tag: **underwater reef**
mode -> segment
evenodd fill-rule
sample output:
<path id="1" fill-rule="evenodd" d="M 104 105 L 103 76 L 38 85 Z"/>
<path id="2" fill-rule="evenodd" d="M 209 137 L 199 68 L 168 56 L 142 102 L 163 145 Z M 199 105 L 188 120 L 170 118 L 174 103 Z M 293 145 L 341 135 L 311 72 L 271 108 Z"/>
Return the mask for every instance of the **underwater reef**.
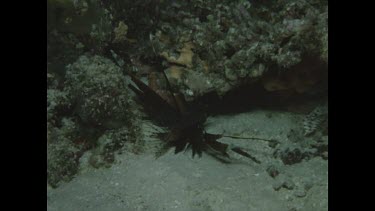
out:
<path id="1" fill-rule="evenodd" d="M 220 99 L 236 90 L 252 95 L 256 90 L 276 96 L 268 104 L 278 101 L 284 101 L 301 97 L 312 98 L 325 98 L 328 80 L 328 0 L 278 0 L 274 1 L 222 0 L 205 1 L 201 0 L 147 0 L 141 1 L 119 0 L 106 1 L 102 0 L 47 0 L 47 183 L 55 188 L 63 181 L 70 181 L 79 170 L 80 159 L 87 151 L 91 151 L 89 164 L 95 168 L 108 167 L 115 161 L 116 153 L 120 153 L 126 145 L 130 144 L 132 152 L 141 152 L 143 146 L 141 129 L 142 111 L 128 85 L 130 81 L 128 72 L 151 83 L 162 83 L 163 78 L 157 78 L 154 73 L 164 71 L 172 89 L 182 94 L 187 101 L 194 101 L 214 92 Z M 312 133 L 319 123 L 324 122 L 318 110 L 312 113 L 304 124 L 306 134 Z"/>

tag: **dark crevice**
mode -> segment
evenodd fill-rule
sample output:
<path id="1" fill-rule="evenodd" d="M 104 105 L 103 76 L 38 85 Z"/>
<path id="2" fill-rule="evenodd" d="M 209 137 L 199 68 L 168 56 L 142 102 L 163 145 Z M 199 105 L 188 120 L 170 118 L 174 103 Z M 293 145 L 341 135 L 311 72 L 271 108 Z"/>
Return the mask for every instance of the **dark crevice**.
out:
<path id="1" fill-rule="evenodd" d="M 299 105 L 303 105 L 310 102 L 318 102 L 326 100 L 328 97 L 328 72 L 325 64 L 322 64 L 315 60 L 307 60 L 303 62 L 295 67 L 291 68 L 289 73 L 286 71 L 281 72 L 274 71 L 269 73 L 264 77 L 269 77 L 279 79 L 288 86 L 294 83 L 300 83 L 304 86 L 307 86 L 306 90 L 298 92 L 295 87 L 293 87 L 283 90 L 268 91 L 264 87 L 264 82 L 261 80 L 249 84 L 245 84 L 230 91 L 222 97 L 220 97 L 214 92 L 209 93 L 197 99 L 198 104 L 202 104 L 209 115 L 226 114 L 231 114 L 250 111 L 254 109 L 264 108 L 274 110 L 286 110 L 287 106 Z M 308 84 L 312 73 L 316 79 L 313 84 Z M 299 68 L 309 67 L 311 68 L 301 72 Z M 294 82 L 293 80 L 298 80 L 301 79 L 301 81 Z M 294 79 L 290 79 L 292 75 Z"/>

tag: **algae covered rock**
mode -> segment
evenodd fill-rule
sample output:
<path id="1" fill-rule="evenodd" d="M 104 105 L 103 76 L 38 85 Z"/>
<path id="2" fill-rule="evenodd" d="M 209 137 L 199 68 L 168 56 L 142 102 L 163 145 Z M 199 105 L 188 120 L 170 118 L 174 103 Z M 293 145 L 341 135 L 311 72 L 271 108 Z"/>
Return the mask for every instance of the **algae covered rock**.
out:
<path id="1" fill-rule="evenodd" d="M 195 75 L 202 74 L 211 81 L 218 80 L 225 80 L 220 83 L 215 83 L 211 86 L 201 86 L 202 90 L 194 90 L 194 96 L 191 96 L 191 85 L 189 81 L 183 81 L 177 85 L 190 99 L 215 89 L 220 96 L 230 90 L 242 85 L 251 83 L 263 78 L 267 73 L 284 72 L 303 62 L 307 58 L 314 57 L 319 58 L 324 62 L 328 62 L 328 8 L 328 1 L 302 0 L 280 0 L 276 2 L 264 1 L 246 1 L 242 0 L 228 1 L 205 1 L 195 0 L 187 2 L 176 0 L 173 4 L 165 5 L 162 10 L 158 27 L 151 39 L 154 51 L 163 57 L 169 65 L 177 64 L 191 71 L 185 71 L 185 78 L 190 78 L 189 74 Z M 189 51 L 185 48 L 188 43 Z"/>
<path id="2" fill-rule="evenodd" d="M 75 102 L 75 111 L 83 122 L 101 126 L 102 125 L 111 128 L 130 122 L 132 118 L 132 112 L 130 109 L 131 100 L 128 95 L 128 90 L 125 83 L 125 77 L 119 67 L 118 67 L 110 60 L 100 56 L 87 56 L 83 55 L 75 62 L 67 67 L 66 80 L 66 89 L 74 102 Z"/>
<path id="3" fill-rule="evenodd" d="M 115 160 L 115 154 L 124 147 L 125 143 L 139 144 L 140 135 L 139 128 L 137 121 L 136 109 L 129 95 L 125 77 L 121 69 L 110 60 L 100 56 L 82 55 L 73 63 L 66 67 L 64 86 L 62 90 L 58 89 L 47 89 L 47 172 L 48 182 L 52 187 L 56 187 L 63 181 L 70 181 L 81 167 L 80 159 L 85 152 L 91 150 L 90 164 L 95 167 L 110 166 Z"/>
<path id="4" fill-rule="evenodd" d="M 103 167 L 110 167 L 114 161 L 115 163 L 116 153 L 121 153 L 127 143 L 133 143 L 132 148 L 133 152 L 136 152 L 137 148 L 141 146 L 140 143 L 140 134 L 136 127 L 125 126 L 115 130 L 110 130 L 106 131 L 103 135 L 99 137 L 97 142 L 97 146 L 92 152 L 89 158 L 89 163 L 92 167 L 96 168 Z M 136 123 L 133 124 L 136 125 Z M 129 145 L 126 146 L 129 147 Z"/>
<path id="5" fill-rule="evenodd" d="M 71 180 L 78 170 L 78 162 L 76 158 L 76 153 L 78 149 L 68 142 L 63 141 L 52 144 L 47 144 L 47 182 L 53 187 L 57 187 L 62 180 L 66 182 Z"/>
<path id="6" fill-rule="evenodd" d="M 79 162 L 78 164 L 79 147 L 75 146 L 72 140 L 74 140 L 79 134 L 77 125 L 70 119 L 64 118 L 61 121 L 62 126 L 59 128 L 47 128 L 47 183 L 53 187 L 57 187 L 62 180 L 66 182 L 71 180 L 78 171 Z"/>

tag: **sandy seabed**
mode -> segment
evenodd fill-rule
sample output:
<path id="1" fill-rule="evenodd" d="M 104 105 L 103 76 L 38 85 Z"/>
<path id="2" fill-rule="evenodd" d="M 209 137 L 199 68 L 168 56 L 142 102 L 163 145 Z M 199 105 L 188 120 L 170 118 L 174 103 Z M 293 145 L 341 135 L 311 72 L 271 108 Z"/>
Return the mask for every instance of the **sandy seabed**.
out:
<path id="1" fill-rule="evenodd" d="M 281 160 L 273 155 L 274 149 L 265 141 L 246 139 L 236 139 L 224 137 L 218 141 L 235 145 L 245 148 L 251 154 L 259 159 L 263 163 L 257 164 L 245 157 L 231 153 L 233 163 L 229 164 L 222 163 L 206 154 L 201 157 L 192 158 L 190 151 L 175 155 L 172 149 L 159 159 L 155 159 L 153 154 L 157 143 L 146 135 L 146 148 L 144 153 L 137 155 L 127 152 L 117 155 L 117 161 L 109 168 L 96 169 L 83 166 L 80 172 L 72 181 L 62 184 L 56 189 L 47 188 L 47 207 L 48 211 L 59 210 L 63 211 L 86 210 L 94 211 L 119 210 L 149 210 L 153 211 L 166 210 L 195 211 L 218 211 L 231 210 L 270 211 L 319 211 L 328 210 L 328 161 L 317 156 L 292 165 L 284 165 Z M 285 112 L 259 110 L 245 113 L 209 117 L 206 123 L 206 131 L 210 133 L 241 137 L 255 137 L 267 139 L 276 139 L 285 145 L 289 144 L 296 144 L 289 141 L 288 132 L 292 129 L 297 130 L 301 128 L 302 115 Z M 278 168 L 279 175 L 273 178 L 269 174 L 270 165 Z"/>

